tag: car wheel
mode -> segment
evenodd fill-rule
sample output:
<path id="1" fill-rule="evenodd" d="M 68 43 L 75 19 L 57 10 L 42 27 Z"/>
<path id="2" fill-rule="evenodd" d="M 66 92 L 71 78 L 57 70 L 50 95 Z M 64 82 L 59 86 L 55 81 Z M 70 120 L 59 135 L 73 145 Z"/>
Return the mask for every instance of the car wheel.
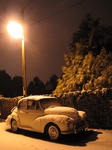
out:
<path id="1" fill-rule="evenodd" d="M 56 125 L 52 123 L 53 124 L 49 124 L 46 129 L 46 133 L 48 138 L 53 141 L 58 140 L 60 136 L 60 131 L 57 125 Z"/>
<path id="2" fill-rule="evenodd" d="M 11 129 L 13 132 L 17 132 L 18 131 L 18 127 L 17 122 L 15 119 L 12 119 L 11 122 Z"/>

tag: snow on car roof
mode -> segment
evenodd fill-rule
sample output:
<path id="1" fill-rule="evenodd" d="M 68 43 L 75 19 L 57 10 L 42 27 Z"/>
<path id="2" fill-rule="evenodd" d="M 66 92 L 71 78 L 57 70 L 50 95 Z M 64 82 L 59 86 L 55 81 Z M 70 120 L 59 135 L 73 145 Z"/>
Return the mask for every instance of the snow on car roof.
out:
<path id="1" fill-rule="evenodd" d="M 27 99 L 32 100 L 36 100 L 37 101 L 43 99 L 52 99 L 50 98 L 55 99 L 57 98 L 55 97 L 43 95 L 30 95 L 32 96 L 28 96 L 21 99 L 22 100 L 26 100 Z"/>

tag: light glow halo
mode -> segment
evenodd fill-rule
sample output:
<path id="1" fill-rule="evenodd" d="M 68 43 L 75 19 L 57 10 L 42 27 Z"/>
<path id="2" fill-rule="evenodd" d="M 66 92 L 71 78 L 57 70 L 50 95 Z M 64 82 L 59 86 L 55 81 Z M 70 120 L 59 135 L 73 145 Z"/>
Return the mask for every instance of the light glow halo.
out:
<path id="1" fill-rule="evenodd" d="M 23 34 L 23 30 L 22 26 L 18 23 L 14 21 L 10 21 L 7 26 L 7 29 L 9 33 L 11 36 L 11 37 L 16 38 L 22 38 Z"/>

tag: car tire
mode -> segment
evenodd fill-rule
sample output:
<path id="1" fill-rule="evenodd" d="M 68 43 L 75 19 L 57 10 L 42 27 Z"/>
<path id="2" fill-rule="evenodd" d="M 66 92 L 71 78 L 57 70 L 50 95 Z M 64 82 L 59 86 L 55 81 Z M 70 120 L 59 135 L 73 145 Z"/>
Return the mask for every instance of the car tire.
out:
<path id="1" fill-rule="evenodd" d="M 60 130 L 58 126 L 52 123 L 51 122 L 48 126 L 47 124 L 46 130 L 46 134 L 48 138 L 52 141 L 55 141 L 59 139 L 60 137 Z"/>
<path id="2" fill-rule="evenodd" d="M 16 120 L 14 119 L 12 119 L 11 122 L 11 129 L 13 132 L 17 132 L 18 130 L 18 125 Z"/>

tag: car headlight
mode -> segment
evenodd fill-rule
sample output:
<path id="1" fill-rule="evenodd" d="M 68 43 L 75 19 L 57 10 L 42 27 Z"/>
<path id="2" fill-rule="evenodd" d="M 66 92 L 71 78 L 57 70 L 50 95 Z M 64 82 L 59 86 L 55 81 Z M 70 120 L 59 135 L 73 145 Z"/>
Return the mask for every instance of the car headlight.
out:
<path id="1" fill-rule="evenodd" d="M 71 119 L 69 118 L 67 118 L 66 121 L 69 125 L 71 123 Z"/>
<path id="2" fill-rule="evenodd" d="M 85 113 L 83 117 L 84 117 L 85 120 L 87 118 L 87 114 Z"/>

